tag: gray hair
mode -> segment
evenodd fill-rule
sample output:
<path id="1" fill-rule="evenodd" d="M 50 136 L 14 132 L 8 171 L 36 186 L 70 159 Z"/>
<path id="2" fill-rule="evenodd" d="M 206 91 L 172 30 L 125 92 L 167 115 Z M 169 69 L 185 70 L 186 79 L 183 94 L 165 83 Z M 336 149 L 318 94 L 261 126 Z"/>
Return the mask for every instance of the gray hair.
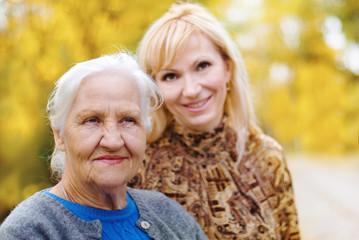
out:
<path id="1" fill-rule="evenodd" d="M 82 62 L 75 65 L 62 76 L 58 80 L 54 89 L 50 97 L 47 105 L 48 117 L 52 128 L 61 132 L 59 133 L 63 135 L 66 119 L 72 107 L 73 102 L 83 79 L 95 73 L 108 72 L 115 72 L 119 71 L 126 73 L 130 76 L 129 81 L 135 81 L 139 89 L 141 100 L 141 109 L 147 131 L 151 129 L 151 124 L 148 118 L 149 112 L 158 109 L 163 102 L 162 97 L 158 88 L 149 75 L 143 72 L 139 67 L 134 56 L 132 54 L 125 52 L 118 52 L 120 53 L 102 56 L 98 58 Z M 50 167 L 52 171 L 52 175 L 55 180 L 61 180 L 65 167 L 65 153 L 61 151 L 56 146 L 52 154 Z"/>

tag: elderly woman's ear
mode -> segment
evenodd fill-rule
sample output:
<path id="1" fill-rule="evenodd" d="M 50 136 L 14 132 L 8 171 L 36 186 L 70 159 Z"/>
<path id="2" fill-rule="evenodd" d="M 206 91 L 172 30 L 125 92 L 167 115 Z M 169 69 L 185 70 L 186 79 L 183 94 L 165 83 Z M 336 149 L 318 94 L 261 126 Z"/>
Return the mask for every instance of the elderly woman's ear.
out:
<path id="1" fill-rule="evenodd" d="M 52 129 L 56 145 L 59 150 L 64 151 L 65 151 L 65 145 L 63 140 L 63 136 L 60 132 L 60 130 L 54 129 L 52 126 Z"/>

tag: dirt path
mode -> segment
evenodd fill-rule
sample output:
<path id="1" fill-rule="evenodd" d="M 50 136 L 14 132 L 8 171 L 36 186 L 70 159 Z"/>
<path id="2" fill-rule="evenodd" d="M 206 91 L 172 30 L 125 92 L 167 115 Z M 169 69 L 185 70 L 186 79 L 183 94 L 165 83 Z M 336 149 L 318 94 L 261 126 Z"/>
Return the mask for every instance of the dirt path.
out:
<path id="1" fill-rule="evenodd" d="M 294 156 L 288 155 L 288 165 L 292 175 L 298 211 L 302 240 L 355 240 L 359 239 L 359 156 L 343 157 L 332 157 Z"/>

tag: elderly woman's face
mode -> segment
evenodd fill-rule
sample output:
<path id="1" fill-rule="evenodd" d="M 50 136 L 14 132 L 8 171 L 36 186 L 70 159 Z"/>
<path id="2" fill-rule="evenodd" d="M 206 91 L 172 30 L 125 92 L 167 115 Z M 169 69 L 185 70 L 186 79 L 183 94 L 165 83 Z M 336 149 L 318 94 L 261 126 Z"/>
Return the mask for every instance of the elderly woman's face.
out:
<path id="1" fill-rule="evenodd" d="M 145 127 L 140 105 L 140 95 L 137 87 L 134 82 L 130 80 L 128 75 L 120 72 L 110 73 L 99 73 L 86 77 L 81 84 L 66 121 L 63 138 L 57 142 L 59 149 L 66 152 L 66 168 L 65 173 L 70 175 L 75 181 L 81 184 L 90 184 L 94 186 L 107 187 L 111 188 L 121 185 L 126 185 L 128 181 L 134 177 L 144 156 L 146 137 Z"/>

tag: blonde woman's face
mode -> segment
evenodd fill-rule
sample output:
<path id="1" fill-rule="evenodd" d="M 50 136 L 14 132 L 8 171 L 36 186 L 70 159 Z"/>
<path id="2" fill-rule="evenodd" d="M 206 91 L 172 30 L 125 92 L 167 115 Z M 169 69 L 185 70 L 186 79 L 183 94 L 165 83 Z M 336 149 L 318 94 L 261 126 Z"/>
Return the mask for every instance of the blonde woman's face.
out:
<path id="1" fill-rule="evenodd" d="M 173 115 L 176 121 L 184 127 L 192 130 L 204 132 L 212 130 L 220 124 L 223 114 L 224 103 L 227 95 L 227 84 L 230 80 L 231 76 L 231 67 L 229 62 L 224 60 L 212 41 L 205 36 L 199 33 L 193 33 L 190 37 L 182 52 L 176 57 L 174 63 L 157 73 L 155 79 L 159 87 L 164 98 L 165 104 L 168 109 Z"/>

